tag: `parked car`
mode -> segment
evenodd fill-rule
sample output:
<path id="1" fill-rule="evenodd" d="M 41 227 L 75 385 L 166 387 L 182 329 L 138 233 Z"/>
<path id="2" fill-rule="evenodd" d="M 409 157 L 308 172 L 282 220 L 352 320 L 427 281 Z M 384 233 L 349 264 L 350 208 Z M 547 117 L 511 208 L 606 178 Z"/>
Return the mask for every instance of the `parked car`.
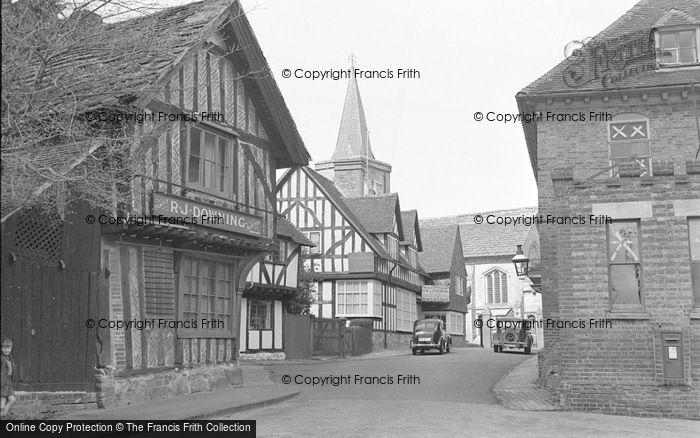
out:
<path id="1" fill-rule="evenodd" d="M 436 349 L 442 354 L 450 352 L 451 340 L 451 336 L 447 332 L 443 321 L 439 319 L 428 319 L 424 320 L 418 320 L 414 322 L 413 333 L 410 345 L 413 356 L 419 352 L 423 353 L 427 350 Z"/>
<path id="2" fill-rule="evenodd" d="M 502 352 L 504 348 L 519 349 L 523 349 L 526 354 L 530 354 L 533 342 L 533 337 L 530 332 L 531 322 L 528 318 L 497 317 L 495 325 L 496 327 L 495 331 L 492 331 L 492 344 L 494 352 Z"/>

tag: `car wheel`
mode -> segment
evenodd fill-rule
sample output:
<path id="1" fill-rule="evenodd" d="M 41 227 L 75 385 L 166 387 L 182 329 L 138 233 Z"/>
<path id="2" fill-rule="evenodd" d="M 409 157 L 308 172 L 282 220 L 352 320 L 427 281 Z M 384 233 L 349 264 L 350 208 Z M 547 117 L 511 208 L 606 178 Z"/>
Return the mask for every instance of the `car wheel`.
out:
<path id="1" fill-rule="evenodd" d="M 503 346 L 501 345 L 498 346 L 499 352 L 503 352 Z"/>

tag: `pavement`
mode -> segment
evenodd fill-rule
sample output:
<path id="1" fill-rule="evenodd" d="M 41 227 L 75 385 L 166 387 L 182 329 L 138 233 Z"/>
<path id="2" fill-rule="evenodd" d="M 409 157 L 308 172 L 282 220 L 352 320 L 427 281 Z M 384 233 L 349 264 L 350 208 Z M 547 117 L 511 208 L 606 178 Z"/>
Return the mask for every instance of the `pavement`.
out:
<path id="1" fill-rule="evenodd" d="M 230 415 L 247 410 L 261 408 L 290 399 L 300 393 L 299 389 L 273 382 L 268 371 L 261 365 L 306 364 L 325 362 L 364 360 L 405 355 L 406 349 L 400 350 L 389 350 L 370 353 L 362 356 L 341 358 L 318 356 L 308 359 L 277 361 L 241 361 L 243 384 L 228 389 L 210 392 L 203 392 L 165 399 L 107 409 L 93 409 L 76 411 L 66 415 L 52 418 L 59 420 L 189 420 Z"/>
<path id="2" fill-rule="evenodd" d="M 289 399 L 299 394 L 299 390 L 275 383 L 270 378 L 270 374 L 262 367 L 254 365 L 241 365 L 243 384 L 229 389 L 210 392 L 202 392 L 183 396 L 114 408 L 76 411 L 68 415 L 52 419 L 63 420 L 186 420 L 200 419 L 234 414 L 246 410 L 266 407 Z"/>
<path id="3" fill-rule="evenodd" d="M 496 384 L 493 389 L 499 402 L 504 406 L 510 409 L 532 411 L 549 411 L 562 409 L 560 405 L 556 394 L 538 385 L 536 381 L 538 378 L 538 356 L 536 355 L 518 365 L 505 374 Z"/>
<path id="4" fill-rule="evenodd" d="M 349 361 L 366 360 L 383 358 L 406 355 L 409 351 L 407 348 L 400 349 L 382 350 L 358 356 L 348 356 L 341 358 L 337 356 L 327 356 L 315 355 L 307 359 L 264 360 L 241 360 L 241 364 L 272 366 L 282 366 L 292 364 L 315 364 L 323 362 L 336 362 Z"/>

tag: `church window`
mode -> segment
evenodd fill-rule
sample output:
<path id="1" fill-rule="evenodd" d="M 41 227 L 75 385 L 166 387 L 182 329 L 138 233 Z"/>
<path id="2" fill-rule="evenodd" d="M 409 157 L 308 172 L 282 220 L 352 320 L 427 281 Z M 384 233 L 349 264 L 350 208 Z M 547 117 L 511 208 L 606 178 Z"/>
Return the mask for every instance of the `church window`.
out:
<path id="1" fill-rule="evenodd" d="M 499 270 L 495 270 L 486 275 L 487 302 L 490 304 L 495 304 L 508 303 L 508 289 L 507 274 L 504 272 Z"/>

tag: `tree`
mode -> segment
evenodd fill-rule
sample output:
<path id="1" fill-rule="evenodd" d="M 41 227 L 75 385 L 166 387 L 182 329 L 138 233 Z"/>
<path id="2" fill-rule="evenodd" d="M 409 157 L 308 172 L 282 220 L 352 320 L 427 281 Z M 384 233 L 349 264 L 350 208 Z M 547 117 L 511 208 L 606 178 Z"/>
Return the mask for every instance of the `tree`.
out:
<path id="1" fill-rule="evenodd" d="M 152 13 L 161 8 L 156 3 L 137 0 L 2 0 L 2 54 L 1 150 L 3 221 L 20 208 L 37 208 L 51 211 L 76 199 L 87 200 L 92 206 L 114 212 L 129 204 L 130 185 L 145 162 L 139 148 L 159 135 L 153 124 L 126 122 L 122 120 L 94 120 L 97 114 L 131 115 L 145 111 L 139 98 L 164 95 L 164 85 L 156 80 L 188 49 L 210 37 L 210 31 L 178 35 L 168 32 L 169 11 Z M 230 40 L 215 56 L 226 56 L 239 48 Z M 222 3 L 212 4 L 210 9 L 223 7 Z M 169 89 L 170 94 L 181 90 Z"/>
<path id="2" fill-rule="evenodd" d="M 310 307 L 317 299 L 317 292 L 313 286 L 313 282 L 307 279 L 302 276 L 298 282 L 297 290 L 294 296 L 289 299 L 286 308 L 288 314 L 308 315 L 310 312 Z"/>

